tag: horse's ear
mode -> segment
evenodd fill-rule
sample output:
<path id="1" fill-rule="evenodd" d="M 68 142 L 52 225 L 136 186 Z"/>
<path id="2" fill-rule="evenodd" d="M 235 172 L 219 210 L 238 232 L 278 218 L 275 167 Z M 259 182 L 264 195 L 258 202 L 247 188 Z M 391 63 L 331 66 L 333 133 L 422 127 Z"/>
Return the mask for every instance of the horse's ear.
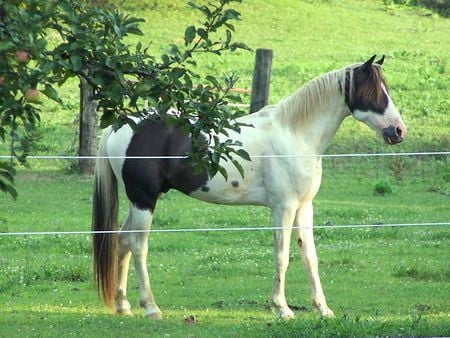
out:
<path id="1" fill-rule="evenodd" d="M 375 63 L 381 66 L 383 65 L 385 57 L 385 55 L 384 55 L 381 57 L 382 58 L 375 62 Z"/>
<path id="2" fill-rule="evenodd" d="M 369 70 L 374 61 L 374 60 L 376 57 L 376 55 L 373 55 L 370 59 L 365 62 L 362 67 L 365 70 Z"/>

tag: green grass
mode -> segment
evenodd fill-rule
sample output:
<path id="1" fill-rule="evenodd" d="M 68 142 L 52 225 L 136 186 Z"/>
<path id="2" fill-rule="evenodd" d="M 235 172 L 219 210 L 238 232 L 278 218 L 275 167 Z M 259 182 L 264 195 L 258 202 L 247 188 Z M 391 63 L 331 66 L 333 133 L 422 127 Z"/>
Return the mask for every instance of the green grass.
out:
<path id="1" fill-rule="evenodd" d="M 315 231 L 322 282 L 331 308 L 335 311 L 336 320 L 322 320 L 310 308 L 308 282 L 293 241 L 291 251 L 291 263 L 287 279 L 287 297 L 297 314 L 297 318 L 286 323 L 275 320 L 268 307 L 273 275 L 271 231 L 179 233 L 154 233 L 150 235 L 149 268 L 156 299 L 166 319 L 162 322 L 154 323 L 146 321 L 138 307 L 137 283 L 132 267 L 129 282 L 130 301 L 134 307 L 134 316 L 126 318 L 111 316 L 97 298 L 91 275 L 91 245 L 88 235 L 0 237 L 0 302 L 4 305 L 0 311 L 0 336 L 51 336 L 55 335 L 90 336 L 122 336 L 124 331 L 131 336 L 149 335 L 154 336 L 212 336 L 266 336 L 407 335 L 444 336 L 450 332 L 448 321 L 450 271 L 448 266 L 450 233 L 445 225 L 401 228 L 345 229 L 320 228 Z M 450 218 L 448 207 L 448 179 L 442 176 L 446 164 L 435 160 L 427 161 L 426 169 L 407 166 L 402 180 L 390 176 L 393 192 L 382 196 L 375 193 L 376 181 L 388 175 L 391 164 L 358 159 L 325 160 L 324 182 L 315 202 L 315 225 L 445 222 Z M 0 204 L 0 232 L 88 230 L 90 221 L 90 178 L 46 172 L 21 172 L 17 183 L 21 194 L 18 203 L 3 197 Z M 161 197 L 152 229 L 209 228 L 271 226 L 270 214 L 264 207 L 231 207 L 208 204 L 190 199 L 176 192 L 171 192 Z M 193 325 L 186 325 L 183 319 L 193 315 L 197 322 Z M 122 197 L 121 220 L 125 214 L 126 204 Z M 423 178 L 415 175 L 422 170 Z"/>
<path id="2" fill-rule="evenodd" d="M 322 320 L 310 309 L 309 290 L 297 249 L 293 242 L 287 284 L 287 296 L 298 317 L 286 323 L 275 320 L 268 307 L 273 275 L 271 231 L 250 232 L 154 233 L 150 235 L 149 267 L 156 299 L 166 319 L 160 323 L 144 320 L 138 307 L 137 283 L 132 268 L 129 287 L 130 300 L 135 309 L 133 317 L 111 316 L 98 299 L 92 283 L 90 238 L 86 235 L 0 237 L 0 337 L 91 336 L 252 336 L 450 336 L 449 311 L 450 232 L 448 226 L 359 229 L 317 229 L 315 233 L 322 283 L 330 306 L 336 314 L 335 320 Z M 366 59 L 375 53 L 388 55 L 384 68 L 391 93 L 410 131 L 405 142 L 395 148 L 387 147 L 366 127 L 350 118 L 345 121 L 328 151 L 330 153 L 424 151 L 449 151 L 449 132 L 450 52 L 449 21 L 437 16 L 424 16 L 422 11 L 385 5 L 380 1 L 267 1 L 245 0 L 239 7 L 243 20 L 236 25 L 237 37 L 254 48 L 274 49 L 270 102 L 274 103 L 293 92 L 306 81 L 327 71 Z M 325 159 L 323 185 L 315 201 L 315 225 L 324 225 L 449 222 L 449 166 L 447 156 L 359 159 Z M 0 195 L 0 232 L 89 230 L 91 214 L 91 179 L 67 174 L 75 163 L 70 161 L 30 161 L 31 169 L 21 169 L 17 181 L 19 199 L 15 202 L 5 195 Z M 205 204 L 171 192 L 160 199 L 154 223 L 155 229 L 271 226 L 270 215 L 267 209 L 255 207 L 229 207 Z M 76 84 L 73 80 L 62 89 L 63 107 L 50 103 L 44 105 L 39 139 L 34 148 L 34 154 L 71 155 L 76 154 L 78 97 Z M 185 27 L 198 19 L 181 1 L 163 3 L 148 0 L 144 6 L 127 0 L 128 10 L 145 18 L 143 44 L 151 40 L 153 52 L 158 53 L 160 46 L 182 42 Z M 240 87 L 250 88 L 254 58 L 254 53 L 239 52 L 225 57 L 202 57 L 199 63 L 202 72 L 218 74 L 234 70 L 241 78 Z M 196 324 L 187 326 L 183 318 L 194 315 Z M 121 220 L 127 210 L 121 208 Z"/>

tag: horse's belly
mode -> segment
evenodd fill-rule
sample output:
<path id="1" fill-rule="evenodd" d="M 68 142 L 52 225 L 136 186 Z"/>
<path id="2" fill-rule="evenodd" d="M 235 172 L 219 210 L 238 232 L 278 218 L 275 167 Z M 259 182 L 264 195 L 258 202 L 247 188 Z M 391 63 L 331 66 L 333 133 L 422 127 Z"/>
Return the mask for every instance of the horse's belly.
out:
<path id="1" fill-rule="evenodd" d="M 220 204 L 241 205 L 266 205 L 267 201 L 266 190 L 262 184 L 254 184 L 257 182 L 248 183 L 244 180 L 240 179 L 229 179 L 226 181 L 221 177 L 216 177 L 211 180 L 204 186 L 190 194 L 191 197 L 207 202 Z"/>

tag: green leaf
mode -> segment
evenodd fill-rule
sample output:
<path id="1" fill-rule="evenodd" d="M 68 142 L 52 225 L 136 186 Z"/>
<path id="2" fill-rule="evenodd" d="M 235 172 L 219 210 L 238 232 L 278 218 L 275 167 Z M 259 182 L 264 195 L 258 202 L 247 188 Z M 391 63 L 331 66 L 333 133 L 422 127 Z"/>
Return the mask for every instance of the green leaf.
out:
<path id="1" fill-rule="evenodd" d="M 240 42 L 236 42 L 229 45 L 229 49 L 232 51 L 234 51 L 238 49 L 248 50 L 249 51 L 253 51 L 252 48 L 251 48 L 244 43 Z"/>
<path id="2" fill-rule="evenodd" d="M 173 44 L 171 44 L 169 50 L 168 48 L 169 53 L 176 56 L 181 54 L 181 53 L 177 45 Z"/>
<path id="3" fill-rule="evenodd" d="M 105 65 L 110 68 L 113 68 L 112 61 L 112 60 L 111 56 L 108 55 L 105 60 Z"/>
<path id="4" fill-rule="evenodd" d="M 233 159 L 232 162 L 233 164 L 236 168 L 240 174 L 242 178 L 244 178 L 244 174 L 245 174 L 244 170 L 242 166 L 237 160 Z"/>
<path id="5" fill-rule="evenodd" d="M 203 40 L 207 40 L 208 38 L 208 34 L 206 30 L 202 28 L 198 28 L 200 29 L 197 29 L 197 33 Z"/>
<path id="6" fill-rule="evenodd" d="M 192 42 L 195 38 L 196 34 L 196 30 L 194 26 L 190 26 L 186 28 L 185 33 L 185 38 L 184 36 L 185 41 L 185 45 L 187 46 L 192 43 Z"/>
<path id="7" fill-rule="evenodd" d="M 248 161 L 251 161 L 250 154 L 249 156 L 248 152 L 243 149 L 239 149 L 235 151 L 236 154 L 242 158 Z"/>
<path id="8" fill-rule="evenodd" d="M 130 27 L 127 29 L 127 33 L 128 33 L 141 36 L 145 34 L 138 28 L 136 27 Z"/>
<path id="9" fill-rule="evenodd" d="M 61 104 L 63 103 L 57 92 L 50 84 L 46 84 L 44 90 L 42 90 L 42 93 L 50 99 L 51 99 Z"/>
<path id="10" fill-rule="evenodd" d="M 177 67 L 176 67 L 172 69 L 170 73 L 170 77 L 172 80 L 176 80 L 183 76 L 185 73 L 186 72 L 185 69 Z"/>
<path id="11" fill-rule="evenodd" d="M 162 63 L 163 61 L 163 66 L 165 66 L 169 65 L 171 61 L 170 60 L 169 56 L 165 54 L 163 54 L 162 56 L 161 54 Z"/>
<path id="12" fill-rule="evenodd" d="M 227 47 L 231 41 L 232 37 L 232 34 L 230 30 L 226 30 L 226 36 L 227 36 L 225 44 Z"/>
<path id="13" fill-rule="evenodd" d="M 220 88 L 220 85 L 218 81 L 215 77 L 209 75 L 205 77 L 206 80 L 212 83 L 215 87 Z"/>
<path id="14" fill-rule="evenodd" d="M 0 44 L 0 51 L 3 51 L 8 50 L 15 46 L 13 42 L 9 41 L 1 41 Z"/>
<path id="15" fill-rule="evenodd" d="M 223 177 L 224 177 L 225 181 L 229 180 L 228 179 L 228 174 L 226 170 L 223 166 L 219 165 L 218 168 L 218 170 Z"/>
<path id="16" fill-rule="evenodd" d="M 213 163 L 218 164 L 220 160 L 220 155 L 216 152 L 212 152 L 210 156 L 212 164 Z"/>
<path id="17" fill-rule="evenodd" d="M 3 192 L 9 193 L 14 200 L 17 199 L 18 194 L 15 188 L 12 184 L 8 183 L 6 183 L 2 180 L 0 178 L 0 191 L 5 191 Z"/>
<path id="18" fill-rule="evenodd" d="M 123 37 L 124 30 L 123 29 L 123 28 L 116 25 L 115 24 L 113 28 L 114 30 L 114 31 L 118 37 Z"/>
<path id="19" fill-rule="evenodd" d="M 70 57 L 70 61 L 72 66 L 73 71 L 75 71 L 75 72 L 80 70 L 82 66 L 82 61 L 81 56 L 76 54 L 72 54 Z"/>
<path id="20" fill-rule="evenodd" d="M 207 6 L 203 6 L 197 5 L 196 4 L 192 2 L 188 2 L 188 4 L 189 6 L 202 12 L 208 18 L 212 16 L 212 14 L 210 10 Z"/>
<path id="21" fill-rule="evenodd" d="M 135 87 L 134 94 L 138 96 L 141 96 L 148 93 L 152 88 L 152 87 L 149 83 L 143 82 L 145 83 L 140 83 Z"/>
<path id="22" fill-rule="evenodd" d="M 224 16 L 228 19 L 226 20 L 240 20 L 240 16 L 241 14 L 237 11 L 231 8 L 229 9 L 228 9 L 224 12 Z"/>
<path id="23" fill-rule="evenodd" d="M 112 124 L 115 120 L 115 115 L 113 110 L 107 109 L 108 110 L 104 110 L 104 112 L 100 120 L 100 126 L 101 128 L 105 128 Z"/>
<path id="24" fill-rule="evenodd" d="M 14 176 L 16 172 L 13 166 L 10 162 L 0 162 L 0 191 L 3 191 L 10 194 L 13 199 L 16 199 L 18 195 L 16 190 L 14 186 Z"/>

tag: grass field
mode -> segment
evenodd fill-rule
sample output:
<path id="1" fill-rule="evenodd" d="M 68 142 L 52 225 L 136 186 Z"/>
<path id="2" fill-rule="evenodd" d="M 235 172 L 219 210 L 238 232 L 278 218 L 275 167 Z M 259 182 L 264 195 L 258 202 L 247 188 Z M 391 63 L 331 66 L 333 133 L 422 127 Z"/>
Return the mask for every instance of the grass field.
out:
<path id="1" fill-rule="evenodd" d="M 129 292 L 135 315 L 128 317 L 111 316 L 98 299 L 92 283 L 90 239 L 88 235 L 44 236 L 0 236 L 0 337 L 37 337 L 70 336 L 82 337 L 157 336 L 183 337 L 190 336 L 450 336 L 450 231 L 447 226 L 421 227 L 352 229 L 319 228 L 315 233 L 322 281 L 329 304 L 336 314 L 335 320 L 322 320 L 311 310 L 307 280 L 293 242 L 287 282 L 287 297 L 297 315 L 296 319 L 286 322 L 276 321 L 268 307 L 273 275 L 271 231 L 179 233 L 154 233 L 150 235 L 149 267 L 156 299 L 166 319 L 161 322 L 149 322 L 143 318 L 139 309 L 135 275 L 131 270 Z M 450 50 L 449 21 L 426 12 L 384 4 L 380 1 L 333 1 L 245 0 L 239 7 L 243 20 L 236 25 L 237 37 L 254 48 L 272 48 L 274 52 L 270 100 L 272 104 L 293 92 L 306 81 L 324 72 L 366 59 L 373 54 L 386 54 L 385 72 L 391 93 L 409 128 L 408 138 L 399 146 L 387 148 L 368 128 L 349 118 L 343 125 L 328 153 L 427 151 L 449 151 L 450 78 L 449 73 Z M 450 170 L 447 156 L 362 159 L 324 159 L 324 182 L 315 202 L 315 225 L 380 224 L 450 222 L 449 193 Z M 92 180 L 72 173 L 73 161 L 30 161 L 31 169 L 21 169 L 17 179 L 19 198 L 16 202 L 5 195 L 0 196 L 0 232 L 89 230 Z M 204 204 L 171 191 L 160 200 L 153 229 L 247 227 L 271 226 L 268 210 L 255 207 L 228 207 Z M 34 154 L 76 154 L 78 97 L 75 82 L 62 88 L 63 107 L 48 103 L 43 108 L 40 136 L 35 145 Z M 156 54 L 162 45 L 181 42 L 185 27 L 198 19 L 181 1 L 165 2 L 147 0 L 144 5 L 128 0 L 126 10 L 146 18 L 144 43 L 151 40 Z M 202 72 L 218 74 L 234 70 L 241 78 L 240 87 L 250 88 L 254 53 L 239 52 L 230 56 L 205 58 L 199 62 Z M 183 319 L 193 315 L 197 321 L 191 326 Z"/>
<path id="2" fill-rule="evenodd" d="M 162 323 L 149 323 L 137 307 L 138 297 L 134 272 L 130 275 L 130 301 L 135 307 L 135 316 L 125 318 L 111 316 L 98 299 L 92 284 L 91 267 L 91 247 L 88 235 L 0 237 L 0 300 L 2 304 L 0 320 L 0 336 L 51 336 L 55 335 L 90 336 L 121 336 L 125 332 L 131 336 L 165 336 L 211 336 L 252 336 L 421 335 L 444 336 L 449 334 L 449 256 L 450 233 L 445 226 L 423 227 L 360 229 L 317 229 L 316 234 L 321 276 L 329 304 L 336 314 L 336 320 L 321 320 L 310 308 L 308 284 L 295 245 L 291 251 L 291 265 L 288 272 L 287 295 L 298 317 L 286 323 L 276 321 L 268 308 L 273 272 L 271 231 L 184 233 L 155 233 L 150 235 L 150 268 L 156 298 L 166 318 Z M 434 188 L 443 182 L 433 182 L 412 177 L 393 184 L 394 192 L 381 196 L 374 193 L 374 186 L 383 168 L 361 172 L 348 162 L 342 165 L 329 162 L 324 182 L 315 204 L 317 225 L 442 222 L 449 219 L 448 195 Z M 0 231 L 4 232 L 21 231 L 49 231 L 87 230 L 90 218 L 90 179 L 48 173 L 21 174 L 18 184 L 21 194 L 20 202 L 3 201 L 1 205 Z M 198 202 L 174 192 L 163 196 L 158 207 L 153 229 L 248 227 L 262 227 L 271 225 L 268 210 L 256 207 L 225 207 Z M 185 325 L 184 318 L 193 315 L 197 321 L 195 325 Z M 356 171 L 352 176 L 347 175 L 349 167 Z M 435 174 L 444 168 L 434 168 Z"/>

